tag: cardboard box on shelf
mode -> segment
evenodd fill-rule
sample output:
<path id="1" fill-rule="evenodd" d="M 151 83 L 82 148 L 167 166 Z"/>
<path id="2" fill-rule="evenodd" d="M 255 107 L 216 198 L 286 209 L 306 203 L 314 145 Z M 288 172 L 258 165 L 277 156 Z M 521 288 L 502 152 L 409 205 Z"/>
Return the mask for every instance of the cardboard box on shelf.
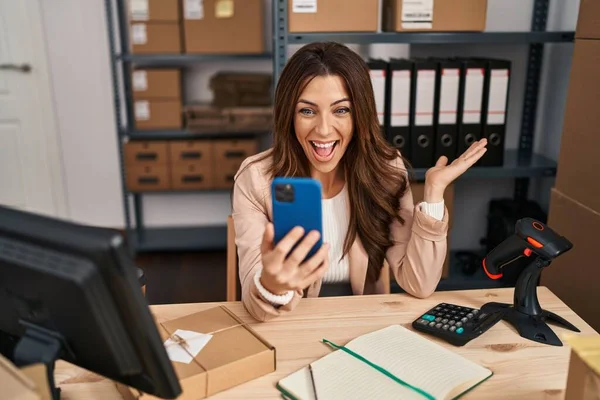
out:
<path id="1" fill-rule="evenodd" d="M 434 31 L 438 32 L 449 31 L 484 31 L 486 26 L 487 0 L 454 0 L 450 1 L 444 0 L 416 2 L 410 2 L 406 0 L 384 0 L 383 13 L 384 17 L 383 26 L 383 31 L 425 31 L 429 32 Z"/>
<path id="2" fill-rule="evenodd" d="M 264 33 L 265 21 L 263 0 L 185 0 L 183 14 L 183 24 L 185 48 L 185 53 L 221 54 L 265 53 L 265 37 Z"/>
<path id="3" fill-rule="evenodd" d="M 188 164 L 183 164 L 171 165 L 171 188 L 174 190 L 186 190 L 209 189 L 213 187 L 213 165 L 200 165 L 192 162 Z"/>
<path id="4" fill-rule="evenodd" d="M 594 255 L 597 248 L 597 234 L 600 230 L 600 214 L 578 201 L 554 188 L 551 192 L 550 210 L 548 220 L 548 226 L 573 243 L 573 248 L 554 260 L 551 265 L 544 270 L 541 276 L 541 285 L 546 286 L 596 330 L 600 332 L 600 314 L 597 306 L 600 302 L 600 292 L 597 285 L 600 280 L 600 270 L 594 262 Z"/>
<path id="5" fill-rule="evenodd" d="M 448 248 L 446 257 L 442 272 L 442 278 L 448 278 L 450 274 L 450 255 L 449 240 L 450 230 L 452 227 L 453 219 L 452 212 L 453 214 L 454 191 L 454 184 L 447 187 L 444 193 L 444 203 L 448 210 L 449 216 Z M 412 182 L 411 185 L 411 189 L 415 205 L 423 201 L 424 195 L 424 183 L 420 182 Z"/>
<path id="6" fill-rule="evenodd" d="M 211 77 L 210 82 L 210 88 L 213 93 L 213 99 L 212 104 L 217 107 L 256 106 L 266 106 L 271 104 L 271 92 L 272 78 L 271 74 L 263 73 L 231 72 L 219 72 Z"/>
<path id="7" fill-rule="evenodd" d="M 205 104 L 189 104 L 184 107 L 184 112 L 186 129 L 193 132 L 209 132 L 213 133 L 224 132 L 257 132 L 268 131 L 272 128 L 273 114 L 272 107 L 227 107 L 223 108 Z"/>
<path id="8" fill-rule="evenodd" d="M 600 74 L 598 74 L 598 65 L 600 65 L 600 40 L 576 39 L 571 68 L 560 152 L 557 169 L 556 188 L 561 192 L 595 211 L 600 212 L 600 187 L 597 183 L 600 179 L 600 160 L 597 150 L 600 146 L 600 136 L 597 131 L 600 124 L 600 114 L 597 109 L 597 100 L 600 89 Z"/>
<path id="9" fill-rule="evenodd" d="M 234 177 L 242 163 L 246 158 L 257 153 L 258 149 L 258 142 L 254 139 L 245 139 L 241 140 L 217 140 L 213 142 L 214 156 L 214 173 L 213 186 L 217 189 L 227 189 L 233 187 Z"/>
<path id="10" fill-rule="evenodd" d="M 179 23 L 157 22 L 134 22 L 130 24 L 130 31 L 129 40 L 132 54 L 155 54 L 159 53 L 168 54 L 178 54 L 182 52 L 182 43 Z"/>
<path id="11" fill-rule="evenodd" d="M 164 141 L 130 141 L 124 144 L 125 165 L 165 165 L 169 162 L 168 155 L 168 142 Z"/>
<path id="12" fill-rule="evenodd" d="M 379 26 L 380 12 L 379 0 L 331 0 L 318 2 L 318 7 L 316 0 L 311 1 L 301 0 L 288 0 L 288 31 L 293 33 L 306 32 L 376 32 Z"/>
<path id="13" fill-rule="evenodd" d="M 126 180 L 126 185 L 129 190 L 134 192 L 168 190 L 171 188 L 170 179 L 170 165 L 152 164 L 130 164 L 125 166 Z"/>
<path id="14" fill-rule="evenodd" d="M 181 9 L 180 0 L 128 0 L 128 13 L 130 21 L 151 21 L 174 22 L 178 22 L 181 18 Z"/>
<path id="15" fill-rule="evenodd" d="M 48 383 L 46 366 L 40 363 L 22 367 L 18 367 L 0 354 L 0 387 L 3 393 L 0 397 L 15 400 L 52 400 Z"/>
<path id="16" fill-rule="evenodd" d="M 213 163 L 213 148 L 212 141 L 208 140 L 189 140 L 185 141 L 171 141 L 169 145 L 170 161 L 173 165 L 181 165 L 185 166 L 193 164 L 199 167 L 211 167 Z"/>
<path id="17" fill-rule="evenodd" d="M 182 129 L 183 125 L 182 118 L 182 105 L 179 99 L 155 99 L 151 100 L 136 100 L 134 103 L 134 120 L 135 128 L 140 130 L 157 129 Z"/>
<path id="18" fill-rule="evenodd" d="M 576 38 L 591 39 L 600 39 L 600 0 L 581 0 L 579 4 L 579 10 L 575 36 Z"/>
<path id="19" fill-rule="evenodd" d="M 569 365 L 565 395 L 565 400 L 600 400 L 600 338 L 597 336 L 581 336 L 573 334 L 569 334 L 565 339 L 571 348 Z"/>
<path id="20" fill-rule="evenodd" d="M 202 399 L 270 373 L 276 370 L 276 349 L 225 307 L 220 306 L 160 324 L 159 328 L 163 340 L 172 339 L 170 346 L 178 347 L 177 351 L 188 355 L 189 363 L 176 361 L 172 362 L 183 390 L 180 400 L 191 400 Z M 177 342 L 186 341 L 179 338 L 182 330 L 195 333 L 212 335 L 206 344 L 195 357 L 191 357 L 184 346 Z M 126 400 L 139 399 L 145 400 L 154 398 L 127 386 L 117 384 L 118 390 Z"/>
<path id="21" fill-rule="evenodd" d="M 132 87 L 133 97 L 135 100 L 146 99 L 175 99 L 180 100 L 182 96 L 181 70 L 177 69 L 166 69 L 140 68 L 132 71 Z"/>

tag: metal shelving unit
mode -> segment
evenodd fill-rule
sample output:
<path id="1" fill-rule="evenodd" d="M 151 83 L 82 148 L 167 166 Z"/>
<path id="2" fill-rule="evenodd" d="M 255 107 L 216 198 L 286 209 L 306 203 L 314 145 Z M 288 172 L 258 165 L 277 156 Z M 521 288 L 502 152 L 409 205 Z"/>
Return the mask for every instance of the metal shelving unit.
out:
<path id="1" fill-rule="evenodd" d="M 287 61 L 288 46 L 319 41 L 335 41 L 350 44 L 361 44 L 390 43 L 418 45 L 435 44 L 457 45 L 464 44 L 500 44 L 520 46 L 527 45 L 529 50 L 525 84 L 524 99 L 518 149 L 505 151 L 505 165 L 498 167 L 473 167 L 459 179 L 483 178 L 488 179 L 515 179 L 514 198 L 519 199 L 527 198 L 529 178 L 552 177 L 556 175 L 557 163 L 541 155 L 533 153 L 533 137 L 535 127 L 538 95 L 543 56 L 544 43 L 572 43 L 574 39 L 574 32 L 557 31 L 553 32 L 546 31 L 546 25 L 550 0 L 534 0 L 530 32 L 457 32 L 453 33 L 425 32 L 382 32 L 364 33 L 360 32 L 320 33 L 288 33 L 288 0 L 273 0 L 273 14 L 274 18 L 273 31 L 274 38 L 273 59 L 274 83 L 276 83 Z M 457 280 L 450 278 L 438 289 L 462 287 L 466 288 L 479 287 L 491 287 L 500 283 L 490 283 L 486 277 L 463 277 Z M 419 180 L 424 180 L 426 169 L 415 169 L 413 178 Z"/>
<path id="2" fill-rule="evenodd" d="M 175 67 L 184 68 L 206 62 L 236 62 L 250 60 L 272 60 L 272 53 L 256 54 L 129 54 L 127 0 L 105 0 L 109 47 L 111 59 L 111 70 L 113 82 L 113 93 L 121 177 L 122 181 L 122 195 L 127 236 L 132 253 L 148 251 L 179 251 L 222 250 L 226 249 L 226 220 L 222 224 L 211 226 L 201 226 L 158 228 L 149 228 L 145 226 L 144 221 L 142 196 L 161 194 L 208 193 L 224 193 L 224 190 L 131 192 L 126 188 L 124 152 L 123 145 L 129 140 L 169 140 L 223 138 L 243 138 L 264 136 L 269 132 L 198 132 L 182 130 L 135 130 L 133 122 L 133 100 L 131 90 L 132 85 L 130 73 L 131 66 L 148 67 Z"/>

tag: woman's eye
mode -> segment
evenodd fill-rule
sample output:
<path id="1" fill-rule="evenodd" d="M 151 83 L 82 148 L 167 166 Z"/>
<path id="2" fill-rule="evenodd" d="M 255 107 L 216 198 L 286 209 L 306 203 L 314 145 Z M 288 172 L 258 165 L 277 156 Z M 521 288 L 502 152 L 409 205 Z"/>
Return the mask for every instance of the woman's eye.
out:
<path id="1" fill-rule="evenodd" d="M 335 113 L 340 114 L 345 114 L 350 112 L 350 109 L 345 107 L 344 107 L 337 109 L 335 112 Z"/>
<path id="2" fill-rule="evenodd" d="M 314 113 L 314 111 L 310 109 L 306 108 L 304 108 L 300 110 L 300 113 L 306 115 L 313 115 Z"/>

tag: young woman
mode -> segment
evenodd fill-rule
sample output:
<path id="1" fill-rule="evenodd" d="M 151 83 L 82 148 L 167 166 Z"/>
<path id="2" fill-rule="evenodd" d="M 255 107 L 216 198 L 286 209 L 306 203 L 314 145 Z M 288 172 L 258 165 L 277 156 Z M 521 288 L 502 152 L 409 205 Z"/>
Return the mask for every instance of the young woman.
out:
<path id="1" fill-rule="evenodd" d="M 345 285 L 352 295 L 383 293 L 389 276 L 381 271 L 387 263 L 397 282 L 406 292 L 421 298 L 429 296 L 435 289 L 440 279 L 447 248 L 448 215 L 443 199 L 445 188 L 478 160 L 486 151 L 486 140 L 478 141 L 450 165 L 444 156 L 426 174 L 423 201 L 415 205 L 408 181 L 407 164 L 396 149 L 387 143 L 380 130 L 368 67 L 358 54 L 338 43 L 313 43 L 303 47 L 290 58 L 280 76 L 274 99 L 274 145 L 272 149 L 245 160 L 236 176 L 232 201 L 232 214 L 236 235 L 243 303 L 251 315 L 262 322 L 294 309 L 303 296 L 318 297 L 324 284 L 333 283 Z M 270 183 L 275 176 L 298 177 L 313 177 L 321 182 L 323 190 L 323 246 L 314 256 L 302 262 L 319 237 L 319 233 L 294 229 L 278 243 L 274 244 Z M 299 242 L 289 257 L 284 257 Z"/>

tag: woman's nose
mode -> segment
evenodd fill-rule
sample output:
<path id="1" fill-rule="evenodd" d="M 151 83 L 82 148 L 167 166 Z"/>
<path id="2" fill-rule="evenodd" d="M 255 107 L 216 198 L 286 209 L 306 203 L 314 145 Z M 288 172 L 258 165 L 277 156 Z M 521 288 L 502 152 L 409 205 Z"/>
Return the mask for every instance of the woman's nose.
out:
<path id="1" fill-rule="evenodd" d="M 332 122 L 328 116 L 326 115 L 320 115 L 317 123 L 316 132 L 320 135 L 324 136 L 328 136 L 332 131 L 333 130 L 332 126 Z"/>

